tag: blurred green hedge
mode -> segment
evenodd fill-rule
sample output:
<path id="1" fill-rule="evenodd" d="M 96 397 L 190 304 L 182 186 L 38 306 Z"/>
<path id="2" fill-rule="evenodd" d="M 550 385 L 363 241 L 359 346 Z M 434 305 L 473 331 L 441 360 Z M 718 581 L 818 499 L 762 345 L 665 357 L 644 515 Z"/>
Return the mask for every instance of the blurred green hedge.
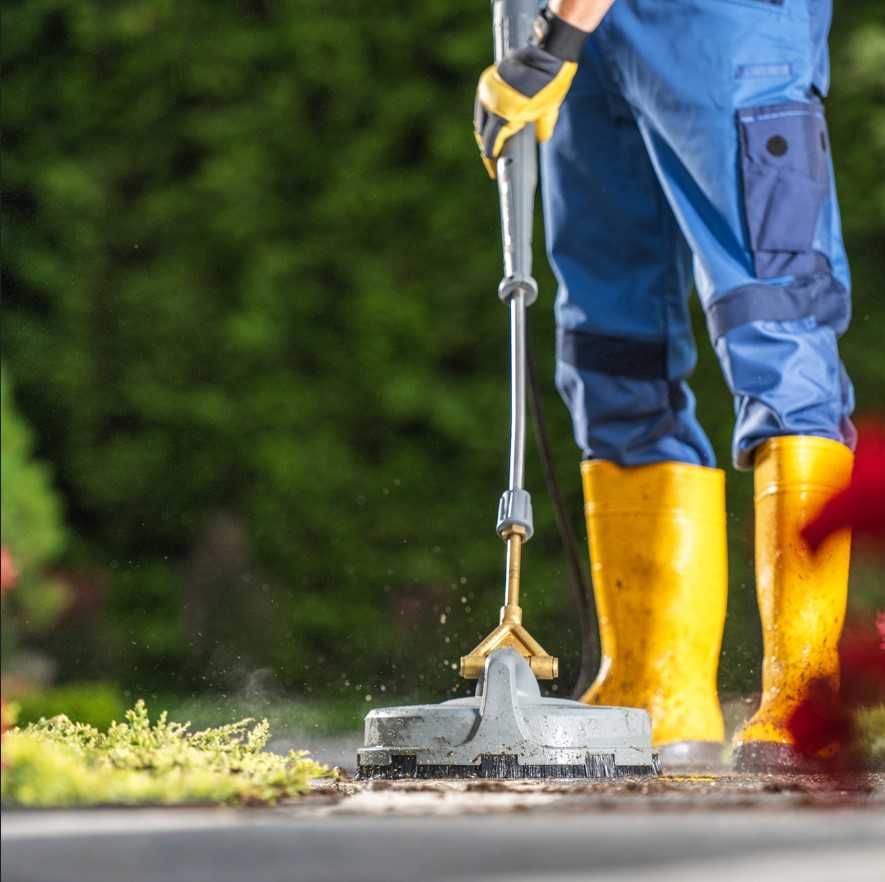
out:
<path id="1" fill-rule="evenodd" d="M 16 697 L 16 724 L 21 727 L 63 714 L 74 722 L 86 724 L 101 729 L 107 729 L 114 721 L 122 721 L 127 708 L 127 703 L 118 689 L 107 683 L 92 682 L 88 683 L 70 683 L 54 688 Z"/>
<path id="2" fill-rule="evenodd" d="M 41 642 L 67 678 L 109 677 L 131 689 L 244 688 L 257 674 L 281 688 L 339 694 L 461 690 L 453 665 L 497 620 L 504 552 L 493 533 L 497 498 L 505 483 L 508 428 L 508 320 L 495 295 L 501 268 L 496 193 L 477 158 L 470 127 L 475 77 L 492 52 L 487 4 L 428 1 L 405 11 L 401 3 L 249 1 L 181 4 L 166 0 L 12 0 L 5 7 L 4 47 L 3 351 L 19 407 L 36 432 L 36 454 L 52 464 L 72 538 L 63 563 L 73 600 L 51 637 Z M 885 132 L 882 104 L 885 29 L 879 4 L 839 4 L 830 121 L 857 287 L 857 320 L 844 348 L 863 410 L 882 405 L 885 368 L 876 330 L 885 314 L 878 281 L 885 276 L 885 186 L 875 155 Z M 526 552 L 526 621 L 542 643 L 562 656 L 566 685 L 574 675 L 579 643 L 564 566 L 539 470 L 532 458 L 527 476 L 536 501 L 537 535 Z M 760 646 L 747 548 L 747 476 L 733 476 L 732 596 L 722 677 L 735 688 L 753 686 Z M 531 316 L 556 452 L 579 530 L 581 512 L 577 459 L 568 419 L 553 390 L 552 275 L 539 266 L 542 299 Z M 701 411 L 722 460 L 727 462 L 732 409 L 717 367 L 704 343 L 696 384 Z"/>
<path id="3" fill-rule="evenodd" d="M 8 601 L 4 598 L 4 615 L 2 619 L 2 653 L 4 665 L 16 655 L 24 641 L 40 637 L 53 627 L 68 604 L 68 591 L 61 581 L 47 574 L 47 567 L 58 559 L 67 541 L 61 501 L 52 484 L 52 476 L 46 464 L 36 460 L 33 454 L 33 436 L 14 404 L 5 368 L 0 370 L 0 504 L 0 544 L 10 553 L 15 573 L 15 591 Z"/>

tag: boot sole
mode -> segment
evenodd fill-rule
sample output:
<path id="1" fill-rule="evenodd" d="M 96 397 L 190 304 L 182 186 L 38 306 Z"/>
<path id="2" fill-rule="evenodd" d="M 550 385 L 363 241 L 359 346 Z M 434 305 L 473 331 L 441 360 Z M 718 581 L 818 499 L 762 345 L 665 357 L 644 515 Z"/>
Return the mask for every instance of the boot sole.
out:
<path id="1" fill-rule="evenodd" d="M 810 774 L 824 771 L 827 765 L 825 760 L 803 755 L 792 746 L 774 742 L 752 741 L 735 746 L 732 755 L 732 763 L 734 771 L 755 774 L 790 773 Z"/>
<path id="2" fill-rule="evenodd" d="M 721 771 L 727 768 L 727 762 L 724 757 L 724 745 L 720 742 L 693 740 L 688 740 L 661 745 L 658 749 L 663 773 L 676 772 L 698 772 Z"/>

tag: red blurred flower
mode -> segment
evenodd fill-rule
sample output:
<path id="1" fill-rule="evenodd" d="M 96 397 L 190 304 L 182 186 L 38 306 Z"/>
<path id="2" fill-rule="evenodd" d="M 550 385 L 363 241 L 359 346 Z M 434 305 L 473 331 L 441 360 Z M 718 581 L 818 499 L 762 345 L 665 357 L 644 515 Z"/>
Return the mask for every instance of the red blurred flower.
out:
<path id="1" fill-rule="evenodd" d="M 885 701 L 885 649 L 880 642 L 884 616 L 880 613 L 875 627 L 870 623 L 850 623 L 844 630 L 839 651 L 841 675 L 841 687 L 837 690 L 830 681 L 824 679 L 813 681 L 805 698 L 793 713 L 788 724 L 797 750 L 806 758 L 818 760 L 832 745 L 836 745 L 836 752 L 832 759 L 833 768 L 850 765 L 851 759 L 847 751 L 855 735 L 854 712 L 858 707 Z"/>
<path id="2" fill-rule="evenodd" d="M 0 591 L 5 591 L 14 587 L 20 575 L 12 555 L 5 546 L 0 549 Z"/>
<path id="3" fill-rule="evenodd" d="M 882 645 L 880 628 L 885 616 L 879 613 L 875 627 L 870 623 L 852 622 L 846 626 L 840 644 L 841 691 L 844 701 L 852 706 L 876 704 L 885 701 L 885 646 Z"/>
<path id="4" fill-rule="evenodd" d="M 845 751 L 853 736 L 853 712 L 857 707 L 885 700 L 885 612 L 879 612 L 875 624 L 849 624 L 844 631 L 840 645 L 841 689 L 838 696 L 826 683 L 815 683 L 791 719 L 790 728 L 799 751 L 810 758 L 826 744 L 836 743 L 839 747 L 834 762 L 850 762 Z M 802 531 L 802 537 L 815 552 L 830 534 L 844 528 L 851 528 L 854 537 L 872 540 L 872 549 L 885 556 L 885 418 L 868 419 L 858 425 L 858 441 L 852 478 L 848 487 L 834 495 Z"/>
<path id="5" fill-rule="evenodd" d="M 10 589 L 15 585 L 19 577 L 19 573 L 12 556 L 6 547 L 0 547 L 0 593 Z M 8 704 L 5 697 L 0 696 L 0 739 L 10 726 L 10 722 Z M 6 768 L 5 757 L 0 757 L 0 765 Z"/>
<path id="6" fill-rule="evenodd" d="M 885 420 L 867 419 L 858 425 L 859 438 L 855 456 L 854 469 L 850 485 L 830 499 L 817 516 L 808 523 L 801 534 L 812 550 L 816 550 L 829 535 L 839 529 L 850 527 L 856 537 L 869 537 L 877 541 L 876 546 L 878 551 L 885 553 Z"/>
<path id="7" fill-rule="evenodd" d="M 838 693 L 827 680 L 822 679 L 813 682 L 809 688 L 808 695 L 792 714 L 788 725 L 794 740 L 796 749 L 807 758 L 819 758 L 827 748 L 834 744 L 841 750 L 853 737 L 854 729 L 851 717 L 840 700 Z"/>

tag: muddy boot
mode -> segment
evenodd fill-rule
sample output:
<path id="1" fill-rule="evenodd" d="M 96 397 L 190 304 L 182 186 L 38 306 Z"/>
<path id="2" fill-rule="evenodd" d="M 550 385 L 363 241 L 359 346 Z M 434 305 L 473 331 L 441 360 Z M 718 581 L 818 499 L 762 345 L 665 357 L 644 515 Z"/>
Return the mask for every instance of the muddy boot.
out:
<path id="1" fill-rule="evenodd" d="M 834 754 L 838 746 L 835 742 L 822 747 L 818 758 L 799 755 L 789 725 L 793 713 L 813 692 L 837 696 L 839 680 L 838 644 L 845 618 L 851 533 L 844 529 L 827 539 L 815 555 L 810 552 L 799 534 L 802 528 L 834 493 L 849 484 L 854 454 L 839 442 L 813 437 L 790 436 L 772 439 L 760 447 L 755 458 L 756 559 L 757 594 L 763 630 L 764 651 L 761 707 L 734 737 L 733 763 L 739 772 L 807 771 Z"/>
<path id="2" fill-rule="evenodd" d="M 659 748 L 665 772 L 678 767 L 700 769 L 722 763 L 724 728 L 717 694 L 716 679 L 727 596 L 724 473 L 720 470 L 673 462 L 626 468 L 599 460 L 582 462 L 586 517 L 602 652 L 601 667 L 595 682 L 581 699 L 584 703 L 645 708 L 652 716 L 654 745 Z"/>

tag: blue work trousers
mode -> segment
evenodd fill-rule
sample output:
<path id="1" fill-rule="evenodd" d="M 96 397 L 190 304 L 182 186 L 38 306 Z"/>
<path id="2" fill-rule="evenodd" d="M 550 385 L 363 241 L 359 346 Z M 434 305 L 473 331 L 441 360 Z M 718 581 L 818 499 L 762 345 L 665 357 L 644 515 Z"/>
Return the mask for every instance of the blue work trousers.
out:
<path id="1" fill-rule="evenodd" d="M 572 415 L 576 440 L 586 455 L 630 466 L 669 460 L 714 466 L 713 450 L 695 414 L 695 399 L 686 381 L 697 360 L 687 307 L 693 280 L 705 313 L 709 334 L 735 402 L 734 464 L 749 469 L 756 446 L 778 435 L 813 435 L 854 444 L 852 387 L 838 356 L 837 341 L 850 320 L 849 282 L 822 99 L 827 94 L 830 0 L 618 0 L 589 39 L 551 140 L 542 147 L 542 180 L 548 252 L 557 277 L 557 385 Z"/>

